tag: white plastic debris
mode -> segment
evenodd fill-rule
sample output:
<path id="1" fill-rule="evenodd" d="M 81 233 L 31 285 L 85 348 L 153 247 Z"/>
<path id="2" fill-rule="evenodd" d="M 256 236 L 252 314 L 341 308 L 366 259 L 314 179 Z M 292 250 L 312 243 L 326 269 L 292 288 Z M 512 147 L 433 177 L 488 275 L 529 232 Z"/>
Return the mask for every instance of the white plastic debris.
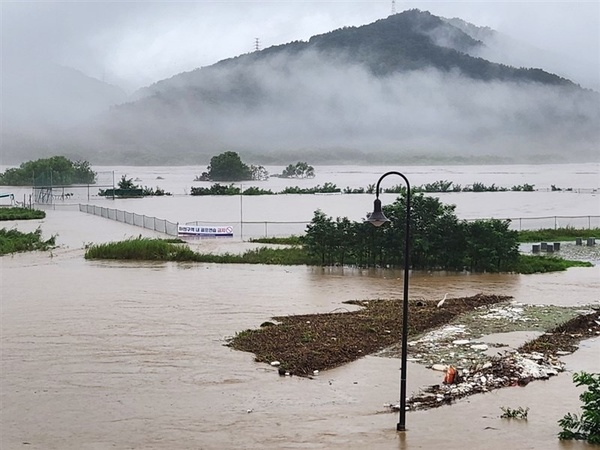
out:
<path id="1" fill-rule="evenodd" d="M 474 344 L 476 345 L 471 345 L 470 348 L 474 350 L 484 351 L 488 349 L 489 348 L 488 345 L 484 344 Z"/>

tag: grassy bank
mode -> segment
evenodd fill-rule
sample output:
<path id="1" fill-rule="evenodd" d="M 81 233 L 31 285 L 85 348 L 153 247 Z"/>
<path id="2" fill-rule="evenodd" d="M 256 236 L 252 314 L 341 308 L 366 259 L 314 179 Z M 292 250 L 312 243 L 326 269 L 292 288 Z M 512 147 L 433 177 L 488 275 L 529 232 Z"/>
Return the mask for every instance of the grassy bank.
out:
<path id="1" fill-rule="evenodd" d="M 191 250 L 187 245 L 181 245 L 175 241 L 169 240 L 142 238 L 137 238 L 124 241 L 93 245 L 86 250 L 85 259 L 107 259 L 130 260 L 169 261 L 195 261 L 196 253 Z"/>
<path id="2" fill-rule="evenodd" d="M 514 269 L 514 272 L 522 274 L 527 274 L 553 272 L 566 270 L 571 267 L 593 267 L 592 263 L 585 261 L 580 261 L 568 260 L 552 256 L 525 255 L 521 254 Z"/>
<path id="3" fill-rule="evenodd" d="M 84 258 L 91 259 L 147 260 L 152 261 L 183 261 L 213 263 L 288 265 L 319 265 L 318 258 L 309 254 L 300 246 L 295 245 L 290 247 L 276 248 L 263 247 L 238 254 L 227 253 L 223 254 L 197 253 L 191 250 L 188 246 L 177 241 L 143 238 L 137 238 L 124 241 L 89 246 Z M 591 267 L 590 263 L 586 262 L 565 260 L 557 257 L 520 255 L 516 265 L 511 271 L 524 274 L 541 273 L 565 270 L 570 267 Z"/>
<path id="4" fill-rule="evenodd" d="M 38 228 L 35 232 L 27 233 L 20 232 L 14 229 L 8 230 L 4 228 L 0 230 L 0 255 L 4 255 L 12 253 L 39 250 L 47 250 L 51 248 L 55 245 L 55 238 L 54 236 L 49 239 L 44 241 L 41 234 L 41 229 Z"/>
<path id="5" fill-rule="evenodd" d="M 46 213 L 44 211 L 33 209 L 18 207 L 10 207 L 4 208 L 0 208 L 0 221 L 17 220 L 21 220 L 42 219 L 46 217 Z"/>
<path id="6" fill-rule="evenodd" d="M 302 248 L 296 247 L 276 249 L 264 247 L 253 250 L 249 250 L 242 254 L 235 254 L 227 253 L 221 254 L 199 253 L 194 252 L 185 244 L 165 240 L 145 238 L 137 238 L 124 241 L 93 245 L 88 248 L 85 254 L 85 259 L 108 259 L 131 260 L 164 261 L 186 261 L 195 262 L 218 263 L 270 264 L 279 265 L 314 265 L 314 259 L 305 253 Z"/>

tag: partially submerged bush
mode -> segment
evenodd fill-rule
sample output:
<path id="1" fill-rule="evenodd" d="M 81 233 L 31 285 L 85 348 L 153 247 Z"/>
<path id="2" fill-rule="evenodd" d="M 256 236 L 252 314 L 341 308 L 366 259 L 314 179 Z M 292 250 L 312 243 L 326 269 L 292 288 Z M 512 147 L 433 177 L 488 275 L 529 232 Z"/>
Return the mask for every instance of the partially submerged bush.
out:
<path id="1" fill-rule="evenodd" d="M 585 440 L 589 443 L 599 445 L 600 443 L 600 373 L 593 374 L 582 372 L 573 374 L 573 381 L 578 386 L 587 386 L 587 390 L 578 397 L 583 403 L 581 416 L 569 413 L 564 416 L 559 422 L 562 430 L 559 434 L 559 439 L 572 440 Z"/>

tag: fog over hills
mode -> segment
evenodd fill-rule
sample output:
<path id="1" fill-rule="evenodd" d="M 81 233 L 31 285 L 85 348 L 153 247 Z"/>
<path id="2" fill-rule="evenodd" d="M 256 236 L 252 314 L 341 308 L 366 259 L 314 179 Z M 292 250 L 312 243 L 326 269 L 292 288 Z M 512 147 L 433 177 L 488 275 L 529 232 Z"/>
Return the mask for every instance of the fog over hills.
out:
<path id="1" fill-rule="evenodd" d="M 100 95 L 106 102 L 100 106 L 88 97 L 79 105 L 82 112 L 58 124 L 31 118 L 31 129 L 17 107 L 3 112 L 3 163 L 9 163 L 59 153 L 101 164 L 206 164 L 212 155 L 228 150 L 238 151 L 247 162 L 266 164 L 284 164 L 301 159 L 314 163 L 385 163 L 404 164 L 446 162 L 542 162 L 598 160 L 600 136 L 600 95 L 567 79 L 564 73 L 557 75 L 519 60 L 519 47 L 509 48 L 510 41 L 488 28 L 480 28 L 457 19 L 448 20 L 414 9 L 360 27 L 347 27 L 324 34 L 228 59 L 213 65 L 176 75 L 139 91 L 126 103 L 110 107 L 123 101 L 115 92 Z M 53 91 L 55 97 L 41 103 L 49 107 L 35 112 L 66 118 L 78 110 L 73 92 Z"/>

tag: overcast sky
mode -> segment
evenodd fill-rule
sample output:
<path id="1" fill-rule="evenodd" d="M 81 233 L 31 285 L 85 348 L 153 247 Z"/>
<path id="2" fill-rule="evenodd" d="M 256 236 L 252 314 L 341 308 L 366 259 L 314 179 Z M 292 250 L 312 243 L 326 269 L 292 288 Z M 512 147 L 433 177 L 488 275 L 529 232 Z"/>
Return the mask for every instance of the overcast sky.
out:
<path id="1" fill-rule="evenodd" d="M 3 64 L 15 57 L 27 60 L 51 60 L 80 70 L 88 75 L 120 85 L 129 91 L 195 68 L 210 65 L 220 60 L 253 51 L 257 37 L 261 48 L 297 40 L 307 40 L 310 36 L 345 26 L 360 26 L 388 16 L 392 9 L 392 1 L 186 1 L 131 1 L 126 2 L 108 1 L 1 1 L 2 52 Z M 447 18 L 458 17 L 479 26 L 487 26 L 542 49 L 566 55 L 589 68 L 588 76 L 600 78 L 600 4 L 599 0 L 579 1 L 493 1 L 483 0 L 459 1 L 397 1 L 395 5 L 397 13 L 406 9 L 419 8 Z"/>

